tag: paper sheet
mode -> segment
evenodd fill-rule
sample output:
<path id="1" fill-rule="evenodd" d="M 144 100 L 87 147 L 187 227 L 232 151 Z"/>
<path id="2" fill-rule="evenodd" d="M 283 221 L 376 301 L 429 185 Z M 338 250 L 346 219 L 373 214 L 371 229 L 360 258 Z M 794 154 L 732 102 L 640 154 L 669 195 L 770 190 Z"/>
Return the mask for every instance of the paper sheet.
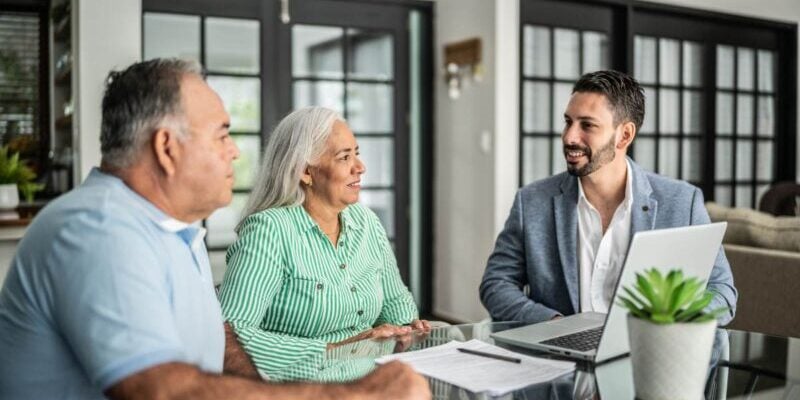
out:
<path id="1" fill-rule="evenodd" d="M 410 365 L 418 372 L 426 376 L 440 380 L 476 393 L 487 392 L 491 395 L 497 396 L 538 383 L 550 381 L 575 369 L 575 363 L 571 362 L 538 358 L 520 354 L 477 340 L 465 342 L 452 341 L 446 344 L 417 351 L 395 354 L 382 357 L 375 361 L 381 365 L 393 360 L 400 360 Z M 522 363 L 517 363 L 459 352 L 457 348 L 463 348 L 522 359 Z"/>

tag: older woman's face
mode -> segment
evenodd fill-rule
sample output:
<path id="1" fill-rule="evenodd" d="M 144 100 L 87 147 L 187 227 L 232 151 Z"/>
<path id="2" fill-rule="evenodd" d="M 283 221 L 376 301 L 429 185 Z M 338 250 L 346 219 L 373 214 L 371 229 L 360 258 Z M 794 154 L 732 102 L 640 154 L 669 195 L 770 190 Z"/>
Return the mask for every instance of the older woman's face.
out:
<path id="1" fill-rule="evenodd" d="M 321 201 L 332 207 L 342 209 L 358 201 L 361 181 L 361 175 L 367 170 L 359 158 L 359 148 L 353 133 L 346 124 L 340 121 L 336 121 L 333 126 L 332 131 L 326 143 L 326 148 L 318 163 L 308 168 L 313 184 L 308 189 L 313 192 L 313 196 L 308 196 L 308 201 Z"/>

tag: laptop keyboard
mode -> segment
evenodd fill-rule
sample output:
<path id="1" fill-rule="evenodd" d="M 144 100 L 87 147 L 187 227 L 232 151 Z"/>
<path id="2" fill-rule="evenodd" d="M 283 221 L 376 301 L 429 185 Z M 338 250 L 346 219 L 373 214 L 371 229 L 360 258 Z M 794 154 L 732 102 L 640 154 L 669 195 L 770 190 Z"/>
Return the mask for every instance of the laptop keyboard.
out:
<path id="1" fill-rule="evenodd" d="M 600 327 L 562 336 L 540 342 L 543 344 L 565 348 L 580 351 L 589 351 L 597 348 L 603 331 L 603 326 Z"/>

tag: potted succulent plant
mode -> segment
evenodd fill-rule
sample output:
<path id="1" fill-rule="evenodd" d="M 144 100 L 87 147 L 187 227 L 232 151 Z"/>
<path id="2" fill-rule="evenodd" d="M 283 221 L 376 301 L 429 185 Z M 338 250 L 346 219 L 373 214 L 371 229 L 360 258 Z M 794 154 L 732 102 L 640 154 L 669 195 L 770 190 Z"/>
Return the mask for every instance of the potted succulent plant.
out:
<path id="1" fill-rule="evenodd" d="M 33 170 L 23 163 L 19 158 L 19 153 L 9 154 L 9 150 L 7 146 L 0 146 L 0 210 L 9 211 L 15 209 L 19 204 L 19 193 L 21 193 L 27 202 L 32 202 L 34 194 L 43 188 L 44 185 L 34 182 L 36 175 Z"/>
<path id="2" fill-rule="evenodd" d="M 636 281 L 632 288 L 623 286 L 624 295 L 619 297 L 619 305 L 628 309 L 628 327 L 635 392 L 637 398 L 649 400 L 666 399 L 702 399 L 717 325 L 716 317 L 727 311 L 725 307 L 713 310 L 706 310 L 715 294 L 705 289 L 705 281 L 692 277 L 685 277 L 679 269 L 673 269 L 664 275 L 657 269 L 653 268 L 636 275 Z"/>

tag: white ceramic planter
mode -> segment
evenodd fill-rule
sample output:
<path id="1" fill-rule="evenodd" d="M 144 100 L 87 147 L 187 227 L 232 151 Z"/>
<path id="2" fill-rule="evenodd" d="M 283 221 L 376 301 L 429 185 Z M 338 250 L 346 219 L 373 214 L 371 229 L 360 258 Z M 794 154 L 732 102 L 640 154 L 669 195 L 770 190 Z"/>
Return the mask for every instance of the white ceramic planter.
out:
<path id="1" fill-rule="evenodd" d="M 713 320 L 702 323 L 681 323 L 660 325 L 636 318 L 629 314 L 627 319 L 635 392 L 637 398 L 645 400 L 698 400 L 703 398 L 717 321 Z"/>
<path id="2" fill-rule="evenodd" d="M 0 210 L 14 210 L 19 204 L 19 193 L 18 188 L 16 184 L 0 184 Z"/>

